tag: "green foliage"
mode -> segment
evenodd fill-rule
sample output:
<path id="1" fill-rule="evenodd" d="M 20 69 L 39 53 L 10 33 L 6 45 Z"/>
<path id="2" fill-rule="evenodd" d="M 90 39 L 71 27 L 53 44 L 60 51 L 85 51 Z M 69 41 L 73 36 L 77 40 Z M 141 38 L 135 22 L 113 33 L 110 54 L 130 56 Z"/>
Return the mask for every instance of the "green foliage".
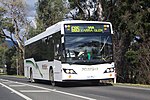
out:
<path id="1" fill-rule="evenodd" d="M 7 48 L 2 46 L 0 46 L 0 66 L 4 66 L 6 61 L 5 62 L 6 57 L 5 59 L 5 53 L 7 50 Z"/>
<path id="2" fill-rule="evenodd" d="M 126 82 L 141 83 L 146 84 L 150 84 L 150 77 L 149 73 L 150 69 L 150 58 L 149 54 L 150 50 L 150 34 L 149 36 L 150 28 L 150 20 L 149 22 L 150 13 L 149 8 L 150 10 L 150 1 L 148 0 L 138 0 L 134 1 L 130 0 L 119 0 L 121 1 L 117 1 L 112 11 L 112 17 L 110 17 L 110 21 L 112 22 L 114 29 L 115 34 L 114 35 L 115 41 L 114 39 L 115 49 L 115 55 L 116 63 L 118 71 L 118 79 L 120 79 L 120 76 L 123 77 L 125 83 Z M 135 39 L 138 35 L 139 39 Z"/>
<path id="3" fill-rule="evenodd" d="M 73 16 L 71 18 L 75 20 L 90 20 L 95 21 L 99 20 L 100 21 L 107 21 L 105 20 L 109 21 L 112 15 L 112 11 L 115 5 L 116 0 L 68 0 L 70 4 L 70 5 L 68 13 L 69 13 Z M 99 11 L 101 8 L 99 5 L 100 3 L 102 7 L 102 15 L 101 16 L 99 15 L 101 12 Z M 76 14 L 71 13 L 71 10 L 74 10 Z M 76 8 L 76 12 L 75 10 Z"/>
<path id="4" fill-rule="evenodd" d="M 137 66 L 138 62 L 139 64 L 138 57 L 138 52 L 137 51 L 129 50 L 128 50 L 125 55 L 125 57 L 128 63 L 130 63 L 131 66 Z"/>
<path id="5" fill-rule="evenodd" d="M 6 13 L 6 10 L 2 7 L 0 7 L 0 23 L 1 23 L 2 18 L 5 13 Z M 0 24 L 0 25 L 1 25 L 2 24 Z"/>
<path id="6" fill-rule="evenodd" d="M 0 36 L 5 38 L 9 38 L 14 44 L 17 49 L 17 52 L 18 50 L 20 56 L 19 56 L 18 60 L 19 59 L 20 70 L 19 69 L 20 74 L 23 74 L 23 60 L 20 59 L 21 58 L 23 59 L 24 57 L 24 38 L 28 35 L 26 35 L 28 32 L 28 28 L 29 22 L 26 15 L 27 13 L 26 14 L 27 10 L 25 7 L 27 7 L 25 3 L 25 0 L 0 0 L 1 7 L 4 7 L 1 9 L 0 7 L 0 12 L 2 12 L 4 13 L 1 13 L 0 18 Z M 9 66 L 11 66 L 11 61 L 7 61 Z M 24 30 L 24 31 L 21 30 L 25 29 Z"/>
<path id="7" fill-rule="evenodd" d="M 3 18 L 2 22 L 1 26 L 2 25 L 1 27 L 4 29 L 8 30 L 10 33 L 14 33 L 15 31 L 14 25 L 13 25 L 11 21 L 13 20 L 10 18 Z"/>
<path id="8" fill-rule="evenodd" d="M 66 8 L 65 8 L 63 3 L 62 0 L 39 0 L 36 6 L 37 7 L 36 10 L 37 14 L 36 19 L 37 24 L 36 22 L 37 28 L 35 29 L 34 30 L 31 26 L 29 33 L 29 38 L 30 38 L 46 30 L 46 28 L 47 28 L 52 25 L 58 22 L 63 20 L 66 12 Z"/>
<path id="9" fill-rule="evenodd" d="M 7 70 L 7 74 L 16 74 L 16 69 L 15 71 L 16 64 L 17 52 L 15 47 L 13 47 L 11 48 L 6 50 L 5 54 L 6 60 Z"/>
<path id="10" fill-rule="evenodd" d="M 94 15 L 96 14 L 96 1 L 94 0 L 91 2 L 89 1 L 87 4 L 87 0 L 68 0 L 70 5 L 70 7 L 68 7 L 69 11 L 68 9 L 68 14 L 71 14 L 68 16 L 67 17 L 73 20 L 97 20 L 96 16 Z M 90 10 L 92 10 L 90 9 L 95 9 L 95 10 L 93 10 L 94 14 L 92 14 Z"/>

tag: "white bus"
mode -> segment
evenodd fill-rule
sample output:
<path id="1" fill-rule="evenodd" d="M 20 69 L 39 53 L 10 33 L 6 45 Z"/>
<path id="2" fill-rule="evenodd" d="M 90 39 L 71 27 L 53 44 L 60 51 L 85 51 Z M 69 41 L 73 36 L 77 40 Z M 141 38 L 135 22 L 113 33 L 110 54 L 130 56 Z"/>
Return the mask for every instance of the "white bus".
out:
<path id="1" fill-rule="evenodd" d="M 52 85 L 56 85 L 56 82 L 82 81 L 92 81 L 99 80 L 114 79 L 115 77 L 115 70 L 113 58 L 113 49 L 112 36 L 113 32 L 111 23 L 109 22 L 89 21 L 85 21 L 73 20 L 71 21 L 65 21 L 59 22 L 54 25 L 49 27 L 45 31 L 38 35 L 30 39 L 25 42 L 25 52 L 24 69 L 25 77 L 29 78 L 32 81 L 37 79 L 46 80 L 50 80 L 52 84 Z"/>

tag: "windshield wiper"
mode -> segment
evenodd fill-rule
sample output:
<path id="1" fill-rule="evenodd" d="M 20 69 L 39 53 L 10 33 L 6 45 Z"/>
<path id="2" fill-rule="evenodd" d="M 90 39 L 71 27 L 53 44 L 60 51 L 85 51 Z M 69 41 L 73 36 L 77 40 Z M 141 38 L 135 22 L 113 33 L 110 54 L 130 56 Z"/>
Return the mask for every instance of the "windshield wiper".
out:
<path id="1" fill-rule="evenodd" d="M 109 38 L 109 35 L 106 40 L 105 40 L 103 45 L 99 52 L 99 55 L 105 46 Z"/>

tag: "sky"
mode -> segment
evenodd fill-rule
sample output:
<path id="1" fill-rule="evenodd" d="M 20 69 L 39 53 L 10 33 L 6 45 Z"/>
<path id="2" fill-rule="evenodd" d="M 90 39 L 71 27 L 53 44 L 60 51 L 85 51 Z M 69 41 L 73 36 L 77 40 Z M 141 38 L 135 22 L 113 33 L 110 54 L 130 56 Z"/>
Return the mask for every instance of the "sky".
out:
<path id="1" fill-rule="evenodd" d="M 34 23 L 36 13 L 35 9 L 35 5 L 38 0 L 25 0 L 27 5 L 27 17 L 29 21 L 33 21 L 32 22 L 33 27 L 36 27 L 34 26 L 35 22 Z M 11 34 L 7 31 L 5 30 L 4 29 L 5 33 L 7 33 L 8 36 Z M 5 40 L 11 40 L 9 39 L 5 38 L 7 39 Z M 15 41 L 14 35 L 13 38 Z"/>
<path id="2" fill-rule="evenodd" d="M 27 5 L 27 11 L 30 11 L 28 13 L 28 17 L 34 17 L 36 13 L 35 11 L 35 7 L 36 3 L 38 0 L 25 0 Z"/>
<path id="3" fill-rule="evenodd" d="M 27 5 L 27 17 L 29 21 L 32 21 L 32 23 L 31 23 L 33 27 L 36 27 L 35 20 L 36 12 L 35 7 L 36 9 L 35 5 L 36 7 L 36 2 L 39 0 L 25 0 Z"/>

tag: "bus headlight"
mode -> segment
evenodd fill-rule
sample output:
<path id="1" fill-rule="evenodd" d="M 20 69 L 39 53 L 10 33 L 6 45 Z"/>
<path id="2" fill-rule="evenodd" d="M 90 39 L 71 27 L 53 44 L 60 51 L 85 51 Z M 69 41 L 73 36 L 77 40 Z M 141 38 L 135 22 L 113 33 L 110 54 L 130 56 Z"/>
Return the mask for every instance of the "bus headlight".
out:
<path id="1" fill-rule="evenodd" d="M 63 69 L 63 71 L 67 74 L 78 74 L 72 69 Z"/>
<path id="2" fill-rule="evenodd" d="M 68 75 L 70 71 L 68 69 L 65 71 Z"/>
<path id="3" fill-rule="evenodd" d="M 74 72 L 74 70 L 70 70 L 70 73 L 73 74 Z"/>
<path id="4" fill-rule="evenodd" d="M 110 69 L 107 68 L 106 71 L 108 74 L 110 71 Z"/>
<path id="5" fill-rule="evenodd" d="M 109 73 L 114 72 L 114 67 L 112 68 L 108 68 L 103 72 L 105 73 Z"/>
<path id="6" fill-rule="evenodd" d="M 114 68 L 111 68 L 110 71 L 113 72 L 114 72 Z"/>

